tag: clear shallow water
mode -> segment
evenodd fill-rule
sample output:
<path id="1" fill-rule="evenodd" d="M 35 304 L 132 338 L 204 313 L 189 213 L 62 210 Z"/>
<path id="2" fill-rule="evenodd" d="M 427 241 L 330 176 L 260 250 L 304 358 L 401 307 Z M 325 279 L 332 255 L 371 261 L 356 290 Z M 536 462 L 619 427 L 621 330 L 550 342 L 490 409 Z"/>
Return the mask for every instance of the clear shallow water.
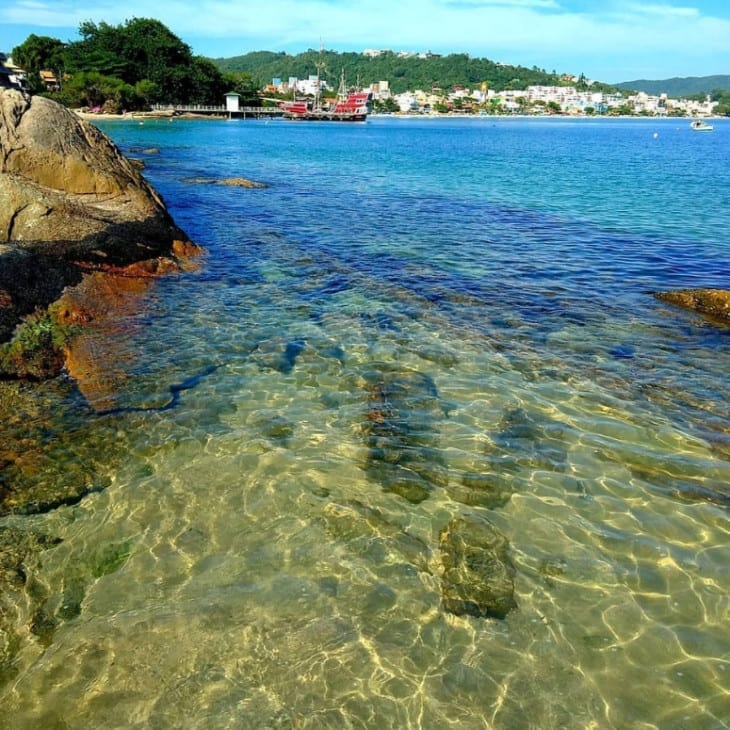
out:
<path id="1" fill-rule="evenodd" d="M 201 272 L 161 281 L 119 326 L 119 411 L 96 414 L 67 383 L 43 391 L 82 435 L 61 449 L 49 438 L 47 479 L 86 478 L 107 488 L 43 516 L 3 518 L 3 525 L 35 527 L 64 541 L 36 555 L 17 599 L 18 654 L 0 694 L 0 706 L 15 727 L 67 727 L 720 728 L 730 723 L 728 496 L 730 490 L 729 331 L 653 300 L 655 289 L 728 285 L 729 124 L 718 122 L 712 135 L 692 134 L 685 120 L 372 120 L 363 126 L 250 122 L 117 123 L 104 128 L 124 149 L 157 147 L 145 170 L 184 229 L 209 250 Z M 463 514 L 484 514 L 510 541 L 517 607 L 503 620 L 452 616 L 440 608 L 439 531 Z M 429 394 L 406 392 L 403 421 L 427 460 L 428 496 L 416 505 L 380 484 L 369 467 L 368 430 L 375 384 L 388 379 L 429 384 Z M 262 191 L 185 183 L 196 177 L 248 177 L 270 185 Z M 497 504 L 473 486 L 482 479 L 506 497 Z M 39 632 L 38 604 L 56 629 Z"/>

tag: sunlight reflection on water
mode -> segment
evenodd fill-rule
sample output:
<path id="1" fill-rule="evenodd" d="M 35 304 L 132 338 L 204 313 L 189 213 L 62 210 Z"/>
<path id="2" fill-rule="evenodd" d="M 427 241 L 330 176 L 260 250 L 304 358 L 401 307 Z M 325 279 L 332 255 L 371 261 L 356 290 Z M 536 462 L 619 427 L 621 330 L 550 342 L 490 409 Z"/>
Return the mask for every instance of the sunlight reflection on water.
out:
<path id="1" fill-rule="evenodd" d="M 167 131 L 113 129 L 120 139 L 159 134 L 160 159 L 148 171 L 190 233 L 210 248 L 204 272 L 162 281 L 148 299 L 157 315 L 126 331 L 128 377 L 119 394 L 120 413 L 96 417 L 96 441 L 86 435 L 67 461 L 92 464 L 91 452 L 111 455 L 92 469 L 110 485 L 73 506 L 32 518 L 4 517 L 13 526 L 27 521 L 64 542 L 34 555 L 26 570 L 31 580 L 17 595 L 17 627 L 47 619 L 45 639 L 25 627 L 0 702 L 22 728 L 58 724 L 106 727 L 326 727 L 459 728 L 720 727 L 726 721 L 730 678 L 727 620 L 727 490 L 730 466 L 721 436 L 727 433 L 727 385 L 717 372 L 727 353 L 727 338 L 690 315 L 670 313 L 648 297 L 647 287 L 680 282 L 684 261 L 705 245 L 696 238 L 668 239 L 660 232 L 609 232 L 606 221 L 574 220 L 581 207 L 559 172 L 578 154 L 575 135 L 566 142 L 551 176 L 562 215 L 526 205 L 486 205 L 478 176 L 438 185 L 433 176 L 464 143 L 470 166 L 496 149 L 483 147 L 485 128 L 451 129 L 447 155 L 430 126 L 431 157 L 369 192 L 367 182 L 390 158 L 370 163 L 358 145 L 376 150 L 395 134 L 394 156 L 401 165 L 425 145 L 417 125 L 405 136 L 394 126 L 376 121 L 357 131 L 301 129 L 308 150 L 291 146 L 296 132 L 286 126 L 195 124 L 177 132 L 190 146 L 183 149 Z M 439 535 L 452 517 L 482 514 L 510 541 L 517 607 L 502 620 L 452 616 L 441 607 Z M 178 182 L 202 172 L 213 139 L 230 155 L 219 167 L 269 181 L 267 191 L 201 190 Z M 428 489 L 410 502 L 385 470 L 372 470 L 374 419 L 392 417 L 388 457 Z M 488 187 L 510 182 L 525 159 L 512 149 L 512 166 L 492 167 Z M 719 276 L 726 251 L 704 264 L 692 258 L 690 276 Z M 519 127 L 498 127 L 501 144 L 533 145 Z M 603 167 L 616 129 L 608 125 L 593 142 Z M 161 408 L 171 389 L 195 375 L 174 408 Z M 622 196 L 620 174 L 604 179 L 604 196 Z M 307 175 L 329 173 L 302 197 Z M 592 189 L 585 210 L 604 209 Z M 383 225 L 362 216 L 381 208 Z M 232 158 L 245 134 L 247 155 Z M 359 163 L 359 184 L 344 184 Z M 660 277 L 663 261 L 677 267 Z"/>

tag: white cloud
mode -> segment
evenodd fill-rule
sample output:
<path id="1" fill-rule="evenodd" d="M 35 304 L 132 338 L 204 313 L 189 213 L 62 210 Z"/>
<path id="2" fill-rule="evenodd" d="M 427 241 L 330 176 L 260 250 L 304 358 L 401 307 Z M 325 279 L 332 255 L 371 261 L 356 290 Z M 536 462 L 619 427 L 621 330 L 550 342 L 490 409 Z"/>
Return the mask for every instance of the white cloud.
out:
<path id="1" fill-rule="evenodd" d="M 663 4 L 629 3 L 625 9 L 631 13 L 642 15 L 655 16 L 664 18 L 669 17 L 679 17 L 683 18 L 690 17 L 700 17 L 700 12 L 697 8 L 691 7 L 680 7 Z"/>
<path id="2" fill-rule="evenodd" d="M 503 6 L 513 8 L 557 9 L 561 7 L 555 0 L 444 0 L 444 5 L 457 7 L 462 6 L 471 8 L 475 6 L 486 7 Z"/>

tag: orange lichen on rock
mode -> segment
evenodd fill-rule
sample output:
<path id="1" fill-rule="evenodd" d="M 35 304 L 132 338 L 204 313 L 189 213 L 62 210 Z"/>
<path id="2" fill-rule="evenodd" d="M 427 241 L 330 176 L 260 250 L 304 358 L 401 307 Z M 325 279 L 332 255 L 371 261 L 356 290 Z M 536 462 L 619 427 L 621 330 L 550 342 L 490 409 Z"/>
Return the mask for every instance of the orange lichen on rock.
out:
<path id="1" fill-rule="evenodd" d="M 140 302 L 152 283 L 151 277 L 116 276 L 105 272 L 95 272 L 84 277 L 82 283 L 66 291 L 56 306 L 57 316 L 64 323 L 84 323 L 64 349 L 66 370 L 75 381 L 90 405 L 97 410 L 108 410 L 116 406 L 116 397 L 127 376 L 128 366 L 132 356 L 125 344 L 127 331 L 126 321 L 139 311 Z"/>
<path id="2" fill-rule="evenodd" d="M 204 253 L 204 249 L 200 246 L 188 240 L 183 240 L 175 239 L 172 244 L 172 250 L 175 256 L 183 258 L 190 258 L 202 255 Z"/>

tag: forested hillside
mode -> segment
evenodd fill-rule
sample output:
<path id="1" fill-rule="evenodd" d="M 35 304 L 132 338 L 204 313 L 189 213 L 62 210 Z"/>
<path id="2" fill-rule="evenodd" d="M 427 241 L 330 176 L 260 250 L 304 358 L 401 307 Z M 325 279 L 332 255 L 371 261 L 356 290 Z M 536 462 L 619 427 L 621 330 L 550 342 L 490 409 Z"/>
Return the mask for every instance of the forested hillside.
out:
<path id="1" fill-rule="evenodd" d="M 715 75 L 700 77 L 677 77 L 661 80 L 638 80 L 623 82 L 615 85 L 619 88 L 628 90 L 641 91 L 653 95 L 665 93 L 671 98 L 689 97 L 699 94 L 710 94 L 718 90 L 730 90 L 730 75 Z"/>
<path id="2" fill-rule="evenodd" d="M 374 58 L 358 53 L 339 53 L 331 50 L 321 51 L 311 49 L 298 55 L 261 51 L 235 57 L 212 59 L 223 72 L 243 72 L 251 74 L 256 84 L 263 87 L 277 77 L 285 80 L 291 77 L 306 78 L 316 72 L 318 60 L 325 64 L 325 76 L 330 86 L 336 87 L 341 71 L 345 71 L 349 83 L 358 81 L 364 86 L 387 79 L 394 94 L 416 89 L 428 90 L 435 87 L 446 90 L 458 85 L 478 89 L 484 82 L 493 90 L 521 89 L 534 84 L 557 85 L 566 82 L 554 71 L 549 73 L 542 69 L 500 64 L 483 58 L 472 58 L 465 54 L 453 54 L 445 56 L 415 57 L 404 57 L 392 52 L 384 52 Z"/>

